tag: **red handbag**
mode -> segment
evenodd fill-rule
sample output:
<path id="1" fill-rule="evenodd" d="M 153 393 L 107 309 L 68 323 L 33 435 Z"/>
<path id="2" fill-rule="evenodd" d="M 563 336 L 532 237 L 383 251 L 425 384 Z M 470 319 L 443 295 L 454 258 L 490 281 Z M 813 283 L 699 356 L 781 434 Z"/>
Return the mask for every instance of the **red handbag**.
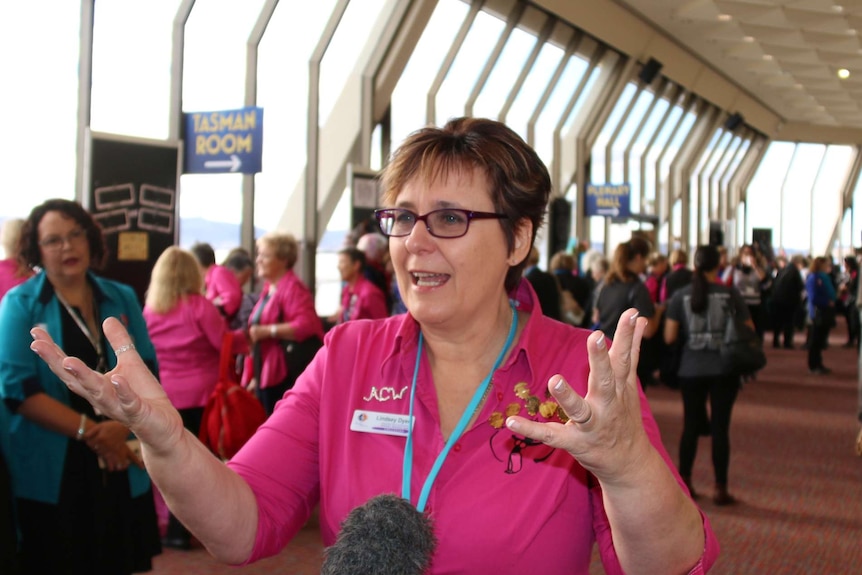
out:
<path id="1" fill-rule="evenodd" d="M 267 415 L 262 405 L 255 395 L 241 386 L 235 369 L 236 357 L 232 352 L 234 334 L 228 331 L 223 338 L 220 360 L 219 380 L 204 409 L 199 435 L 199 439 L 214 453 L 224 460 L 232 458 L 266 419 Z"/>

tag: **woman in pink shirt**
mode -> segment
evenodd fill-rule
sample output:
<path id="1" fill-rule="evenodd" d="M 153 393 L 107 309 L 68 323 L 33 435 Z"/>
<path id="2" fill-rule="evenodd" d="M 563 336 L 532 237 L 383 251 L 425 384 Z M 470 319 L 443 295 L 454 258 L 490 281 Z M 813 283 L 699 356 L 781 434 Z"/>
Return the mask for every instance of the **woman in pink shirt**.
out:
<path id="1" fill-rule="evenodd" d="M 20 219 L 12 219 L 4 221 L 0 233 L 0 238 L 5 255 L 5 259 L 0 260 L 0 300 L 13 287 L 22 283 L 34 275 L 33 271 L 18 259 L 18 248 L 21 232 L 26 220 Z"/>
<path id="2" fill-rule="evenodd" d="M 294 371 L 290 370 L 285 357 L 285 345 L 291 343 L 309 347 L 311 355 L 322 344 L 323 332 L 322 322 L 316 312 L 311 292 L 293 271 L 298 255 L 298 245 L 291 233 L 271 232 L 260 238 L 257 243 L 256 269 L 258 277 L 265 280 L 260 297 L 249 318 L 248 335 L 251 352 L 246 359 L 241 382 L 250 389 L 255 390 L 268 414 L 272 412 L 275 404 L 294 383 L 302 366 L 294 366 Z"/>
<path id="3" fill-rule="evenodd" d="M 408 313 L 376 321 L 347 322 L 328 331 L 324 348 L 258 432 L 226 466 L 213 459 L 194 437 L 178 429 L 176 413 L 161 401 L 159 387 L 133 353 L 123 354 L 121 367 L 108 377 L 88 372 L 68 358 L 37 328 L 33 347 L 68 385 L 117 419 L 129 422 L 142 441 L 147 468 L 170 498 L 172 508 L 219 559 L 232 563 L 250 562 L 278 552 L 300 528 L 318 504 L 323 543 L 332 545 L 347 514 L 376 495 L 395 492 L 432 518 L 437 541 L 427 573 L 498 573 L 589 574 L 593 548 L 597 546 L 606 574 L 703 573 L 715 563 L 719 548 L 708 521 L 691 499 L 661 443 L 657 426 L 636 378 L 638 351 L 647 321 L 631 309 L 622 314 L 612 346 L 603 334 L 570 327 L 537 313 L 536 295 L 522 279 L 525 262 L 543 220 L 551 190 L 550 175 L 535 152 L 507 126 L 491 120 L 456 118 L 441 128 L 426 127 L 412 134 L 392 157 L 381 179 L 385 209 L 376 211 L 382 232 L 389 237 L 393 267 Z M 114 347 L 129 342 L 119 325 L 111 323 L 107 332 Z"/>
<path id="4" fill-rule="evenodd" d="M 173 246 L 166 249 L 157 260 L 152 271 L 143 313 L 159 364 L 161 384 L 171 404 L 179 411 L 184 427 L 197 437 L 200 429 L 204 408 L 218 380 L 220 352 L 223 338 L 227 330 L 226 320 L 214 305 L 203 294 L 203 277 L 196 258 L 189 252 Z M 190 545 L 189 531 L 170 514 L 166 538 L 162 542 L 169 547 L 188 549 Z M 245 338 L 235 338 L 239 349 L 243 346 Z"/>

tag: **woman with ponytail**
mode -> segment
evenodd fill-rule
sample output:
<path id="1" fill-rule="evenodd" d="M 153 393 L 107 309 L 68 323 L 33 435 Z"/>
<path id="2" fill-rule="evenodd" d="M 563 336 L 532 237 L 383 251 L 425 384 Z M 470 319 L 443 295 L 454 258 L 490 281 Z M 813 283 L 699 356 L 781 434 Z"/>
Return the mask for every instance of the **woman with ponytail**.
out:
<path id="1" fill-rule="evenodd" d="M 629 241 L 620 243 L 615 250 L 610 269 L 596 289 L 593 313 L 593 323 L 609 338 L 613 339 L 618 321 L 626 309 L 637 308 L 639 316 L 648 319 L 647 327 L 644 332 L 637 374 L 642 386 L 646 388 L 654 379 L 652 373 L 657 367 L 657 358 L 650 351 L 649 341 L 658 330 L 665 305 L 655 305 L 645 284 L 641 279 L 647 268 L 647 259 L 651 251 L 650 243 L 639 237 L 633 237 Z"/>
<path id="2" fill-rule="evenodd" d="M 734 313 L 753 328 L 747 305 L 738 290 L 716 282 L 719 265 L 719 254 L 715 246 L 699 246 L 694 257 L 695 270 L 691 284 L 676 292 L 668 305 L 664 334 L 665 342 L 671 345 L 679 339 L 682 354 L 678 374 L 684 410 L 684 421 L 679 454 L 679 471 L 694 498 L 696 494 L 692 486 L 691 477 L 700 435 L 711 435 L 715 488 L 713 499 L 717 505 L 733 504 L 736 500 L 728 491 L 728 474 L 730 450 L 729 429 L 731 414 L 740 386 L 740 376 L 723 374 L 719 350 L 729 313 Z M 711 419 L 707 411 L 708 400 Z"/>

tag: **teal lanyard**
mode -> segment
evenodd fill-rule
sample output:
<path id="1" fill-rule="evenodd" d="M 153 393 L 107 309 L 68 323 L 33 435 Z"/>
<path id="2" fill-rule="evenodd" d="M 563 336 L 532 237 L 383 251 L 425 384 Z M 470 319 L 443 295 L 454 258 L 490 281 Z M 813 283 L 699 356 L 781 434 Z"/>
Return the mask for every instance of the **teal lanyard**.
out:
<path id="1" fill-rule="evenodd" d="M 418 511 L 424 512 L 431 488 L 448 454 L 452 447 L 462 434 L 490 384 L 493 375 L 498 368 L 514 338 L 517 326 L 517 312 L 512 304 L 513 317 L 511 325 L 506 341 L 497 358 L 490 372 L 476 390 L 471 401 L 463 413 L 456 427 L 450 436 L 443 449 L 437 457 L 429 474 L 425 481 L 416 506 Z M 402 492 L 402 497 L 409 501 L 411 494 L 411 482 L 413 455 L 413 442 L 412 433 L 414 418 L 414 399 L 423 346 L 423 337 L 420 330 L 418 344 L 417 355 L 411 387 L 409 421 L 407 437 L 403 461 Z"/>

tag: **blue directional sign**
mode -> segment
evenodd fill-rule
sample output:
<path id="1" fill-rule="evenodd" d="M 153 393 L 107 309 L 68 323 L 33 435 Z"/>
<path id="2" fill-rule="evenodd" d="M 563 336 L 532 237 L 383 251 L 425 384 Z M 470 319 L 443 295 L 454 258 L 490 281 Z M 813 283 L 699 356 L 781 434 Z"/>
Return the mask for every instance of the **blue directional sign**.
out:
<path id="1" fill-rule="evenodd" d="M 184 173 L 234 173 L 253 174 L 261 171 L 263 119 L 263 108 L 247 107 L 242 109 L 210 112 L 185 113 L 185 160 Z"/>
<path id="2" fill-rule="evenodd" d="M 624 184 L 614 185 L 610 184 L 587 184 L 586 189 L 585 216 L 602 216 L 616 218 L 625 218 L 630 216 L 630 184 Z"/>

